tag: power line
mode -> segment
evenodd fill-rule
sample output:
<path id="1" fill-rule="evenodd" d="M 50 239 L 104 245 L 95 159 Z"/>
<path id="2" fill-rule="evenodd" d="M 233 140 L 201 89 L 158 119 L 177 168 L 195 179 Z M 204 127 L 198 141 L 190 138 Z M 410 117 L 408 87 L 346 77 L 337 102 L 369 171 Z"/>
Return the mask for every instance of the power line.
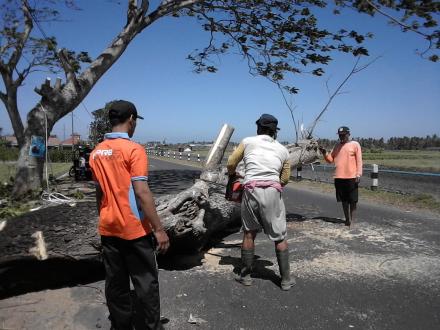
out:
<path id="1" fill-rule="evenodd" d="M 83 102 L 81 102 L 81 104 L 87 112 L 92 119 L 94 119 L 94 118 L 87 108 Z"/>
<path id="2" fill-rule="evenodd" d="M 33 11 L 29 6 L 27 2 L 25 0 L 24 4 L 26 7 L 32 19 L 35 23 L 40 32 L 46 40 L 54 46 L 55 46 L 48 36 L 46 34 L 40 25 L 38 21 L 33 13 Z"/>

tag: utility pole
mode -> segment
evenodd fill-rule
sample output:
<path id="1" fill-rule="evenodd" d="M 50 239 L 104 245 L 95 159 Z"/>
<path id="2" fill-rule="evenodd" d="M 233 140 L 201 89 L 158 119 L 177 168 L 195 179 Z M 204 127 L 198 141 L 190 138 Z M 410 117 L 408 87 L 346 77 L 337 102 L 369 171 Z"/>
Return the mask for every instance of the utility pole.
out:
<path id="1" fill-rule="evenodd" d="M 72 141 L 72 151 L 74 151 L 74 123 L 73 116 L 73 112 L 72 110 L 71 117 L 71 123 L 72 135 L 71 133 Z"/>

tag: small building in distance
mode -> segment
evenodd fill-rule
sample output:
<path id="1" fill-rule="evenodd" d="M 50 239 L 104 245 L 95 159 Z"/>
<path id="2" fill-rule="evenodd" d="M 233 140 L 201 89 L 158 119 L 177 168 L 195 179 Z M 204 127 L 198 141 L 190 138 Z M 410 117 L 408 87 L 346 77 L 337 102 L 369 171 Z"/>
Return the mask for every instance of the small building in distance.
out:
<path id="1" fill-rule="evenodd" d="M 48 139 L 48 149 L 59 149 L 61 144 L 60 140 L 58 139 L 57 135 L 50 135 Z M 13 135 L 7 135 L 2 137 L 6 142 L 7 146 L 12 147 L 17 147 L 18 149 L 18 143 L 16 137 Z"/>

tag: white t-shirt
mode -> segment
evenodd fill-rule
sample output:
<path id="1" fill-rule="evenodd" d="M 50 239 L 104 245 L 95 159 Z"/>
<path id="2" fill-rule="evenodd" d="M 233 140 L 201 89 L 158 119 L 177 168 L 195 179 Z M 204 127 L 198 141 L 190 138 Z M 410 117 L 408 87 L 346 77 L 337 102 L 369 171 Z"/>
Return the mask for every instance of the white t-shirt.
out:
<path id="1" fill-rule="evenodd" d="M 243 159 L 245 167 L 245 174 L 244 183 L 255 180 L 260 181 L 271 181 L 280 182 L 280 175 L 283 165 L 289 158 L 289 154 L 288 149 L 271 137 L 267 135 L 259 135 L 245 138 L 242 142 L 244 146 L 244 154 Z"/>
<path id="2" fill-rule="evenodd" d="M 79 160 L 79 166 L 82 167 L 86 167 L 86 161 L 84 157 L 80 157 Z"/>

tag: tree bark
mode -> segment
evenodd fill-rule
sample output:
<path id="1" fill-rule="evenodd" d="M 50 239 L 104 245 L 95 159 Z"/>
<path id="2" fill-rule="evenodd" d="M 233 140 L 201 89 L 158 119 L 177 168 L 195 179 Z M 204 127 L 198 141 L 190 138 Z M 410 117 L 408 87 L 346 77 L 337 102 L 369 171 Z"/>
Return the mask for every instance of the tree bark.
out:
<path id="1" fill-rule="evenodd" d="M 320 155 L 317 141 L 313 139 L 307 139 L 303 140 L 299 140 L 298 143 L 286 146 L 289 151 L 290 157 L 289 156 L 290 163 L 292 168 L 296 168 L 306 164 L 310 164 L 314 162 L 320 158 Z"/>
<path id="2" fill-rule="evenodd" d="M 12 193 L 13 197 L 18 198 L 28 193 L 42 188 L 44 161 L 44 157 L 35 157 L 30 155 L 31 140 L 33 135 L 41 137 L 45 140 L 46 136 L 49 136 L 54 123 L 54 112 L 51 107 L 47 106 L 47 110 L 45 113 L 40 106 L 38 106 L 29 112 L 27 119 L 27 127 L 24 133 L 24 143 L 20 147 L 19 158 L 17 162 L 15 179 Z"/>
<path id="3" fill-rule="evenodd" d="M 61 286 L 71 282 L 80 275 L 84 277 L 81 267 L 94 270 L 94 276 L 102 276 L 101 247 L 99 236 L 96 229 L 98 216 L 95 202 L 78 202 L 75 207 L 63 205 L 38 210 L 0 223 L 0 249 L 3 253 L 0 257 L 0 298 L 29 291 L 51 287 L 55 282 L 46 280 L 56 273 L 57 286 Z M 211 152 L 213 161 L 207 161 L 209 170 L 205 168 L 200 177 L 191 187 L 177 194 L 172 194 L 158 197 L 155 201 L 157 210 L 166 231 L 170 238 L 170 246 L 169 255 L 199 251 L 210 246 L 215 239 L 220 239 L 231 231 L 238 231 L 241 224 L 240 215 L 240 204 L 228 201 L 224 198 L 227 175 L 226 168 L 220 166 L 222 157 L 233 131 L 232 127 L 226 125 L 222 130 L 225 134 L 219 134 Z M 307 140 L 295 146 L 287 146 L 291 153 L 292 166 L 296 167 L 307 161 L 314 161 L 317 154 L 315 141 Z"/>

